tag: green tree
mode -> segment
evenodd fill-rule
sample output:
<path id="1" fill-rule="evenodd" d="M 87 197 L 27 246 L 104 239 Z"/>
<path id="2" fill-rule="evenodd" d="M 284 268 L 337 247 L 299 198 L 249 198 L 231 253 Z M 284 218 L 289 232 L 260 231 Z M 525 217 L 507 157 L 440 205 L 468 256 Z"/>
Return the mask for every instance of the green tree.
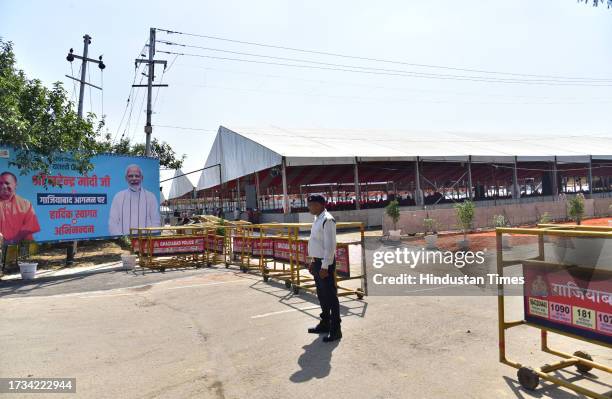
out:
<path id="1" fill-rule="evenodd" d="M 394 230 L 397 230 L 397 222 L 399 221 L 400 217 L 400 213 L 399 204 L 397 200 L 393 200 L 386 206 L 385 210 L 387 215 L 388 216 L 392 219 L 394 227 Z"/>
<path id="2" fill-rule="evenodd" d="M 464 201 L 464 202 L 456 204 L 455 207 L 458 222 L 459 226 L 463 231 L 464 241 L 467 241 L 467 233 L 472 227 L 473 220 L 475 215 L 475 203 L 469 200 Z"/>
<path id="3" fill-rule="evenodd" d="M 585 213 L 585 197 L 580 193 L 573 198 L 569 200 L 567 204 L 569 217 L 575 221 L 577 225 L 580 225 Z"/>
<path id="4" fill-rule="evenodd" d="M 159 141 L 156 137 L 151 140 L 151 156 L 160 160 L 160 166 L 163 166 L 169 169 L 180 169 L 185 159 L 185 155 L 179 157 L 168 143 Z M 103 152 L 137 156 L 145 156 L 145 143 L 132 143 L 129 138 L 124 137 L 117 141 L 113 142 L 110 137 L 110 135 L 106 135 L 102 145 L 102 150 Z"/>

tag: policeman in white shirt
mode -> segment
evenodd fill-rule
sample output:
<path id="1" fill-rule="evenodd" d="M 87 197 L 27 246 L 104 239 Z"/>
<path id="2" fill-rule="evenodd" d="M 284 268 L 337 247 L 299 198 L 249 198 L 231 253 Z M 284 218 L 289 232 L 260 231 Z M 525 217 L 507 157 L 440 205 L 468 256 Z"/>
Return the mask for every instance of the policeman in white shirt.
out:
<path id="1" fill-rule="evenodd" d="M 326 199 L 320 195 L 311 195 L 308 199 L 308 207 L 311 214 L 315 215 L 308 244 L 308 255 L 312 260 L 309 267 L 309 271 L 314 277 L 318 299 L 322 310 L 320 323 L 315 327 L 308 329 L 309 333 L 319 334 L 324 333 L 329 334 L 323 338 L 324 343 L 342 339 L 340 314 L 335 275 L 336 263 L 335 259 L 336 243 L 336 223 L 334 218 L 325 208 Z"/>

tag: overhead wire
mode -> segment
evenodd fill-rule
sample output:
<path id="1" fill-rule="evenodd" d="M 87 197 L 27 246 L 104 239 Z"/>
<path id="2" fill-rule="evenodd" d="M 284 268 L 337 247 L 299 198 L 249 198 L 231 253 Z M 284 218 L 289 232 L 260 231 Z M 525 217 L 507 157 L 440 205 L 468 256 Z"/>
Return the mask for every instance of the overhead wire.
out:
<path id="1" fill-rule="evenodd" d="M 521 81 L 517 81 L 471 77 L 462 77 L 447 75 L 426 74 L 415 72 L 405 71 L 401 72 L 383 71 L 378 68 L 371 68 L 355 66 L 344 67 L 337 63 L 338 67 L 300 64 L 291 64 L 278 62 L 254 60 L 240 58 L 222 57 L 201 54 L 174 52 L 176 51 L 156 50 L 161 53 L 202 58 L 252 63 L 259 64 L 291 67 L 296 68 L 325 70 L 366 74 L 373 75 L 381 75 L 445 80 L 468 81 L 491 83 L 513 84 L 536 85 L 559 86 L 577 86 L 600 87 L 611 87 L 612 83 L 608 84 L 597 84 L 583 83 L 527 80 Z"/>
<path id="2" fill-rule="evenodd" d="M 383 68 L 377 68 L 325 62 L 296 58 L 274 56 L 229 50 L 178 43 L 169 41 L 157 40 L 158 43 L 170 46 L 180 46 L 188 48 L 194 48 L 208 51 L 221 52 L 231 54 L 271 59 L 285 61 L 308 63 L 319 65 L 332 66 L 346 68 L 360 69 L 387 72 L 393 72 L 411 74 L 415 74 L 421 77 L 442 77 L 464 79 L 481 79 L 481 77 L 470 75 L 437 74 L 402 70 Z M 483 81 L 487 81 L 509 83 L 518 83 L 523 82 L 538 83 L 542 82 L 559 83 L 577 83 L 577 81 L 570 79 L 522 79 L 496 78 L 482 77 Z M 612 83 L 612 80 L 603 82 Z M 591 82 L 590 79 L 584 82 Z"/>
<path id="3" fill-rule="evenodd" d="M 402 61 L 352 55 L 334 52 L 330 52 L 277 45 L 232 39 L 215 36 L 184 32 L 160 28 L 155 28 L 170 35 L 175 34 L 186 36 L 197 37 L 240 44 L 305 53 L 359 60 L 403 65 L 407 66 L 458 71 L 512 76 L 523 77 L 576 80 L 599 81 L 608 81 L 612 82 L 612 78 L 590 78 L 540 74 L 529 74 L 521 73 L 457 67 L 431 64 L 417 63 L 413 63 Z"/>

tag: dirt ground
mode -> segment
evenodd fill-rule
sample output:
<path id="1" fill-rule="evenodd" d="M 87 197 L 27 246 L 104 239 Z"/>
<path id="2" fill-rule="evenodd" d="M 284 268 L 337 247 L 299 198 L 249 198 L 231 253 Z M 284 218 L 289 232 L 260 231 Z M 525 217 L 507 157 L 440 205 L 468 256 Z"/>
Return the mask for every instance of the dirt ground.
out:
<path id="1" fill-rule="evenodd" d="M 481 251 L 487 249 L 491 250 L 495 248 L 495 230 L 491 230 L 471 233 L 467 235 L 471 251 Z M 462 234 L 455 232 L 443 233 L 438 235 L 437 247 L 442 250 L 459 251 L 458 241 L 463 239 Z M 537 237 L 533 236 L 513 235 L 511 238 L 511 245 L 520 245 L 535 244 L 537 241 Z M 595 218 L 581 221 L 583 225 L 596 226 L 608 226 L 608 222 L 611 218 Z M 421 238 L 409 240 L 411 243 L 418 246 L 425 246 L 425 240 Z M 533 225 L 529 226 L 515 226 L 518 227 L 535 227 Z M 558 224 L 573 224 L 572 222 Z"/>
<path id="2" fill-rule="evenodd" d="M 73 265 L 73 267 L 87 266 L 91 266 L 104 263 L 119 261 L 121 260 L 120 255 L 128 250 L 119 245 L 119 240 L 96 240 L 94 241 L 87 241 L 79 242 Z M 38 269 L 57 269 L 66 267 L 65 263 L 66 257 L 66 244 L 41 244 L 36 255 L 31 256 L 31 260 L 38 263 Z"/>

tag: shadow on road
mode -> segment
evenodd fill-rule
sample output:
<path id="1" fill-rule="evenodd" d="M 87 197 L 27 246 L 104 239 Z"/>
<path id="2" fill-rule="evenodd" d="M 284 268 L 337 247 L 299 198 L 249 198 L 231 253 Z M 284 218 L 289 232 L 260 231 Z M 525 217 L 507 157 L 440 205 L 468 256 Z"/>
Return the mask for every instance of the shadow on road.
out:
<path id="1" fill-rule="evenodd" d="M 303 291 L 297 295 L 286 288 L 284 284 L 271 279 L 268 282 L 256 281 L 248 287 L 263 293 L 277 297 L 280 303 L 316 319 L 319 319 L 318 312 L 315 316 L 308 311 L 316 308 L 319 304 L 317 297 L 311 293 Z M 355 316 L 360 317 L 364 317 L 367 310 L 368 305 L 366 301 L 345 297 L 340 298 L 340 309 L 341 317 Z"/>
<path id="2" fill-rule="evenodd" d="M 322 336 L 316 338 L 313 342 L 307 345 L 303 346 L 304 351 L 299 357 L 297 362 L 300 368 L 289 377 L 290 381 L 297 383 L 305 382 L 315 378 L 324 378 L 329 375 L 331 368 L 331 359 L 333 350 L 337 347 L 340 341 L 334 341 L 330 343 L 326 343 L 322 342 Z"/>

